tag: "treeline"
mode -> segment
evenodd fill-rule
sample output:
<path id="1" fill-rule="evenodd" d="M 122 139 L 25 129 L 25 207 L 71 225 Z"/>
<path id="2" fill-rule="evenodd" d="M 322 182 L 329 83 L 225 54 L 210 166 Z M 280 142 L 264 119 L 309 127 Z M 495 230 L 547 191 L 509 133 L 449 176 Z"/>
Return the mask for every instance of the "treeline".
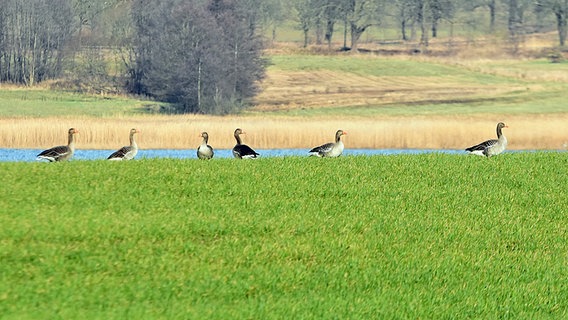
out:
<path id="1" fill-rule="evenodd" d="M 32 0 L 2 0 L 0 8 L 0 82 L 12 82 L 31 85 L 41 81 L 59 76 L 62 69 L 62 62 L 64 58 L 64 49 L 72 34 L 71 21 L 73 17 L 72 8 L 67 0 L 48 0 L 44 1 Z"/>
<path id="2" fill-rule="evenodd" d="M 30 85 L 49 79 L 67 79 L 70 85 L 80 88 L 96 88 L 102 91 L 111 83 L 122 83 L 122 87 L 132 93 L 149 96 L 158 100 L 172 103 L 179 112 L 192 112 L 218 114 L 235 112 L 245 107 L 248 100 L 257 93 L 259 81 L 263 78 L 267 61 L 262 57 L 263 40 L 259 33 L 257 10 L 244 1 L 234 0 L 135 0 L 131 1 L 111 0 L 3 0 L 0 9 L 0 81 Z M 108 65 L 109 56 L 122 58 L 122 73 L 112 78 Z"/>
<path id="3" fill-rule="evenodd" d="M 565 46 L 568 8 L 568 0 L 0 0 L 0 81 L 29 85 L 50 79 L 64 79 L 76 87 L 105 91 L 116 88 L 170 102 L 182 112 L 221 113 L 234 112 L 246 107 L 247 101 L 257 93 L 259 80 L 263 79 L 266 63 L 262 56 L 263 46 L 270 41 L 278 41 L 279 26 L 292 24 L 304 34 L 304 47 L 311 43 L 332 45 L 342 41 L 344 49 L 357 50 L 363 35 L 369 30 L 397 30 L 396 40 L 414 41 L 427 47 L 431 39 L 439 36 L 441 29 L 467 26 L 479 34 L 503 34 L 516 45 L 527 32 L 557 31 L 559 48 Z M 108 67 L 110 58 L 120 59 L 120 67 Z"/>
<path id="4" fill-rule="evenodd" d="M 304 47 L 308 44 L 311 34 L 315 33 L 316 43 L 321 44 L 326 40 L 330 47 L 337 24 L 342 24 L 344 32 L 344 46 L 356 50 L 362 34 L 370 28 L 397 28 L 400 40 L 416 40 L 427 47 L 430 38 L 436 38 L 442 24 L 451 28 L 455 25 L 464 25 L 483 33 L 494 33 L 503 27 L 512 41 L 517 43 L 524 34 L 548 30 L 555 25 L 558 34 L 559 46 L 563 47 L 566 39 L 568 0 L 293 0 L 295 14 L 298 25 L 304 33 Z M 484 31 L 483 25 L 487 25 Z"/>

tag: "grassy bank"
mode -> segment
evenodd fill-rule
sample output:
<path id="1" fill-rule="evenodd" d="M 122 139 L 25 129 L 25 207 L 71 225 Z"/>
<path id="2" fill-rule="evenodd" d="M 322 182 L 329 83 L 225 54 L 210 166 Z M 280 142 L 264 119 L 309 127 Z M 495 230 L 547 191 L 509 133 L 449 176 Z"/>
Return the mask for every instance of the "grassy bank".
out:
<path id="1" fill-rule="evenodd" d="M 563 318 L 568 312 L 566 225 L 568 221 L 568 160 L 563 153 L 519 153 L 490 158 L 435 154 L 414 156 L 348 157 L 335 159 L 277 158 L 243 161 L 220 159 L 208 162 L 170 159 L 111 163 L 103 161 L 77 161 L 66 163 L 0 163 L 5 188 L 0 188 L 0 314 L 7 318 L 209 318 L 465 318 Z"/>
<path id="2" fill-rule="evenodd" d="M 146 112 L 145 106 L 151 105 L 155 108 L 156 103 L 127 97 L 91 95 L 52 90 L 40 87 L 34 88 L 29 88 L 9 86 L 0 86 L 0 117 L 21 118 L 41 118 L 58 116 L 63 117 L 106 117 L 127 116 L 137 114 L 142 114 Z"/>
<path id="3" fill-rule="evenodd" d="M 509 125 L 510 147 L 514 149 L 565 149 L 568 144 L 568 128 L 565 124 L 568 116 L 565 93 L 568 88 L 568 63 L 551 64 L 541 60 L 482 60 L 428 59 L 417 57 L 387 57 L 372 55 L 342 55 L 274 54 L 263 87 L 264 91 L 255 99 L 255 106 L 240 115 L 227 116 L 179 115 L 156 114 L 161 105 L 150 101 L 114 96 L 90 96 L 51 91 L 46 89 L 0 88 L 0 148 L 46 148 L 65 143 L 67 129 L 71 127 L 79 128 L 78 148 L 95 149 L 116 149 L 127 143 L 128 131 L 133 127 L 142 130 L 139 140 L 141 148 L 161 148 L 194 149 L 200 141 L 198 134 L 203 131 L 209 132 L 212 145 L 217 148 L 230 148 L 235 144 L 232 133 L 239 126 L 249 133 L 245 140 L 255 148 L 309 148 L 331 141 L 337 129 L 349 131 L 348 146 L 352 148 L 447 148 L 460 149 L 493 137 L 496 123 L 502 120 Z"/>

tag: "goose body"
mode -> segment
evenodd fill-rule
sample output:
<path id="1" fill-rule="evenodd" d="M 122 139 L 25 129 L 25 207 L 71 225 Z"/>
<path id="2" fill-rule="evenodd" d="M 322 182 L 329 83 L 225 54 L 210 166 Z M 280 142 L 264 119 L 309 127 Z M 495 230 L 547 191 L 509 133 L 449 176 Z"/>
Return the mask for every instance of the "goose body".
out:
<path id="1" fill-rule="evenodd" d="M 71 127 L 68 131 L 68 145 L 58 146 L 43 151 L 37 155 L 37 159 L 40 160 L 44 159 L 50 162 L 56 162 L 65 161 L 71 158 L 74 154 L 75 149 L 74 140 L 74 134 L 78 133 L 79 131 Z"/>
<path id="2" fill-rule="evenodd" d="M 464 150 L 472 154 L 489 157 L 502 153 L 506 148 L 508 143 L 506 137 L 502 133 L 502 128 L 509 128 L 503 122 L 497 123 L 497 139 L 491 139 L 478 144 Z"/>
<path id="3" fill-rule="evenodd" d="M 235 158 L 240 159 L 253 159 L 260 155 L 250 147 L 248 145 L 242 144 L 242 141 L 240 137 L 240 134 L 246 134 L 239 128 L 237 128 L 234 133 L 234 137 L 235 137 L 237 143 L 232 150 L 232 152 Z"/>
<path id="4" fill-rule="evenodd" d="M 207 144 L 208 142 L 208 133 L 206 132 L 202 132 L 200 136 L 203 138 L 202 144 L 197 148 L 197 156 L 199 159 L 206 160 L 213 158 L 214 154 L 213 148 L 209 145 Z"/>
<path id="5" fill-rule="evenodd" d="M 309 151 L 310 156 L 325 157 L 339 157 L 342 153 L 344 149 L 344 145 L 341 140 L 341 136 L 348 133 L 342 130 L 338 130 L 335 135 L 335 143 L 327 143 L 320 146 L 314 148 Z"/>
<path id="6" fill-rule="evenodd" d="M 134 128 L 130 130 L 130 134 L 129 138 L 130 140 L 130 144 L 129 146 L 125 146 L 116 151 L 110 155 L 107 159 L 110 160 L 118 161 L 125 160 L 130 160 L 134 158 L 137 154 L 138 152 L 138 147 L 135 140 L 134 135 L 140 132 L 136 129 Z"/>

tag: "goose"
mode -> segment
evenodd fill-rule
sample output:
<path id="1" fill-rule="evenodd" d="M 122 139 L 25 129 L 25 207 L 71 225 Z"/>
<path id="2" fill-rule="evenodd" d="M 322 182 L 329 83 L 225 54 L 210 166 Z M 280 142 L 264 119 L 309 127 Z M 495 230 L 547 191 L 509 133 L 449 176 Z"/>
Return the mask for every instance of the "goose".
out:
<path id="1" fill-rule="evenodd" d="M 141 132 L 133 127 L 130 131 L 130 137 L 129 135 L 130 145 L 128 146 L 124 146 L 110 155 L 107 159 L 110 160 L 120 161 L 121 160 L 130 160 L 134 158 L 137 154 L 138 150 L 138 147 L 135 141 L 134 134 Z"/>
<path id="2" fill-rule="evenodd" d="M 509 127 L 502 122 L 498 122 L 496 130 L 498 139 L 491 139 L 478 144 L 464 150 L 472 154 L 489 157 L 502 153 L 506 149 L 507 145 L 507 141 L 506 137 L 502 133 L 502 128 L 507 128 Z"/>
<path id="3" fill-rule="evenodd" d="M 68 145 L 64 146 L 57 146 L 43 151 L 37 155 L 37 160 L 45 159 L 50 162 L 54 162 L 65 161 L 71 158 L 74 154 L 75 149 L 74 140 L 74 135 L 80 132 L 72 127 L 68 131 Z"/>
<path id="4" fill-rule="evenodd" d="M 342 130 L 338 130 L 335 135 L 335 143 L 327 143 L 320 146 L 314 148 L 309 151 L 310 156 L 325 157 L 337 157 L 341 155 L 344 149 L 344 144 L 340 139 L 342 135 L 346 135 L 348 133 Z"/>
<path id="5" fill-rule="evenodd" d="M 251 158 L 253 159 L 260 155 L 247 145 L 243 144 L 242 143 L 240 136 L 240 134 L 247 134 L 239 128 L 237 128 L 234 132 L 234 136 L 236 140 L 237 143 L 232 150 L 232 152 L 235 158 L 242 159 L 246 159 Z"/>
<path id="6" fill-rule="evenodd" d="M 207 144 L 208 142 L 208 133 L 206 132 L 202 132 L 200 136 L 200 137 L 204 138 L 202 143 L 197 149 L 197 155 L 199 159 L 206 160 L 213 158 L 214 154 L 213 148 L 209 145 Z"/>

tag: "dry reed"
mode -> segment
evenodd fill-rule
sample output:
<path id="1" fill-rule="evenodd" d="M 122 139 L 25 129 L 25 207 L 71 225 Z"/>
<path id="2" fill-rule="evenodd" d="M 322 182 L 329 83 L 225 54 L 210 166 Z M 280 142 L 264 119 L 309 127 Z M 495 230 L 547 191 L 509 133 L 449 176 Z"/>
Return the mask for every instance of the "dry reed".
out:
<path id="1" fill-rule="evenodd" d="M 461 149 L 495 136 L 495 126 L 498 121 L 505 121 L 510 127 L 503 132 L 508 137 L 510 149 L 565 149 L 568 144 L 568 114 L 545 114 L 547 115 L 467 116 L 395 117 L 379 117 L 374 119 L 352 118 L 327 118 L 323 119 L 242 117 L 243 116 L 217 117 L 192 115 L 182 116 L 145 116 L 125 118 L 26 118 L 0 119 L 0 148 L 45 148 L 66 143 L 68 128 L 75 127 L 80 131 L 76 143 L 77 148 L 88 149 L 114 149 L 128 144 L 128 134 L 131 127 L 142 131 L 137 137 L 139 147 L 147 149 L 194 149 L 201 143 L 200 132 L 207 131 L 210 136 L 209 142 L 214 148 L 223 149 L 231 148 L 235 143 L 233 136 L 234 129 L 240 127 L 247 133 L 243 138 L 244 143 L 258 149 L 287 148 L 300 148 L 307 149 L 333 140 L 335 131 L 341 128 L 349 133 L 343 138 L 347 148 L 410 148 Z"/>

